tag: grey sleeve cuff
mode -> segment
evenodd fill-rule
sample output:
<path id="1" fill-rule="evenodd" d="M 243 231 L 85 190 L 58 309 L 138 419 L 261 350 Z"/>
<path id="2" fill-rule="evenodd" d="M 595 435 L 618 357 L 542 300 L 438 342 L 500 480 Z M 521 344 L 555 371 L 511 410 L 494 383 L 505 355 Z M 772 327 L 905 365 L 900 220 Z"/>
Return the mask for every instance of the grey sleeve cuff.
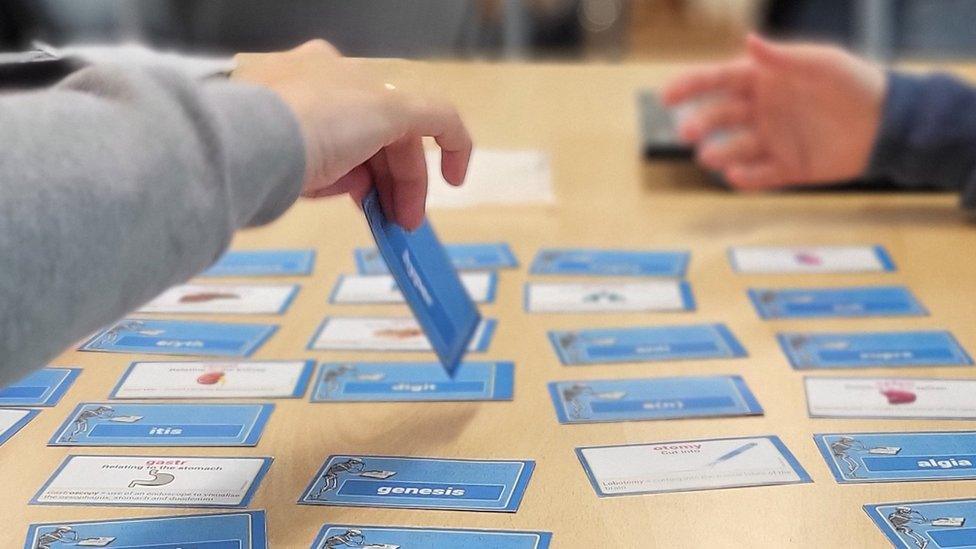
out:
<path id="1" fill-rule="evenodd" d="M 237 227 L 255 226 L 272 222 L 284 212 L 298 199 L 305 173 L 304 141 L 299 124 L 291 110 L 274 92 L 265 88 L 220 80 L 207 81 L 202 96 L 204 101 L 215 115 L 225 157 L 233 219 Z"/>

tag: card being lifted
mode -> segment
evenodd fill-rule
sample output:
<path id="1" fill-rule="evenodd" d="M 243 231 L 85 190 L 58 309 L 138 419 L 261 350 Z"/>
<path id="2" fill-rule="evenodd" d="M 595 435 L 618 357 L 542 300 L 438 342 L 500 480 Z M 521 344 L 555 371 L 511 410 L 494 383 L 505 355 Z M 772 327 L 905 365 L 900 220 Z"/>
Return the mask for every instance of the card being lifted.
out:
<path id="1" fill-rule="evenodd" d="M 374 190 L 361 202 L 364 212 L 380 253 L 443 366 L 450 374 L 454 371 L 464 355 L 481 321 L 481 315 L 465 289 L 444 249 L 429 223 L 425 221 L 416 231 L 409 232 L 386 218 L 380 204 L 378 193 Z"/>

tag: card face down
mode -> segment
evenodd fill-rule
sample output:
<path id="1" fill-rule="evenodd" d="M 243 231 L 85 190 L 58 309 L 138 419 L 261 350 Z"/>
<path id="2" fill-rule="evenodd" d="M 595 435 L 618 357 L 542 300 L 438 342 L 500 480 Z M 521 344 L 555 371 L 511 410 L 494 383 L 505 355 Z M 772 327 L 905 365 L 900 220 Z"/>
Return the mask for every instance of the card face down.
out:
<path id="1" fill-rule="evenodd" d="M 483 460 L 380 456 L 333 455 L 329 457 L 316 474 L 300 499 L 300 504 L 378 507 L 516 512 L 535 466 L 534 461 L 514 460 Z"/>
<path id="2" fill-rule="evenodd" d="M 210 514 L 85 521 L 65 521 L 50 523 L 31 524 L 27 534 L 24 549 L 75 547 L 93 548 L 166 549 L 267 549 L 265 511 L 240 511 L 242 512 Z"/>
<path id="3" fill-rule="evenodd" d="M 776 335 L 780 345 L 795 369 L 839 369 L 912 367 L 929 366 L 957 366 L 972 365 L 972 360 L 950 333 L 945 331 L 915 331 L 907 332 L 798 333 L 783 333 Z"/>
<path id="4" fill-rule="evenodd" d="M 932 480 L 967 480 L 976 479 L 976 431 L 946 431 L 942 432 L 905 432 L 817 434 L 813 438 L 838 483 L 889 482 Z"/>
<path id="5" fill-rule="evenodd" d="M 549 390 L 560 423 L 580 423 L 709 417 L 759 415 L 764 412 L 740 376 L 702 376 L 690 377 L 572 381 L 553 382 L 549 384 Z"/>
<path id="6" fill-rule="evenodd" d="M 408 232 L 386 218 L 382 210 L 377 192 L 373 190 L 363 201 L 362 206 L 378 248 L 395 280 L 443 366 L 450 374 L 454 371 L 464 355 L 481 321 L 481 314 L 468 294 L 448 256 L 427 220 L 415 232 Z"/>
<path id="7" fill-rule="evenodd" d="M 434 548 L 441 549 L 549 549 L 552 534 L 547 532 L 508 531 L 504 530 L 479 530 L 432 528 L 343 525 L 325 524 L 311 546 L 315 549 L 325 549 L 346 547 L 376 549 Z"/>

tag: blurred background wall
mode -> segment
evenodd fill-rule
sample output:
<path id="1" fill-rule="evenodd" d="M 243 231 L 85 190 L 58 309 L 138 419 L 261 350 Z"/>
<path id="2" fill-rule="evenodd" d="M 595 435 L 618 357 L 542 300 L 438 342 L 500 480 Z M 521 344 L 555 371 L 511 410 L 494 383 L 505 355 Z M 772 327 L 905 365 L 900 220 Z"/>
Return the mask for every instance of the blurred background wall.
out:
<path id="1" fill-rule="evenodd" d="M 22 49 L 35 39 L 58 45 L 81 43 L 106 43 L 137 40 L 157 46 L 204 52 L 260 51 L 287 47 L 313 37 L 325 37 L 351 56 L 599 59 L 674 59 L 720 57 L 734 51 L 746 31 L 757 29 L 779 36 L 836 41 L 880 58 L 960 58 L 976 54 L 976 0 L 352 0 L 0 0 L 0 49 Z"/>

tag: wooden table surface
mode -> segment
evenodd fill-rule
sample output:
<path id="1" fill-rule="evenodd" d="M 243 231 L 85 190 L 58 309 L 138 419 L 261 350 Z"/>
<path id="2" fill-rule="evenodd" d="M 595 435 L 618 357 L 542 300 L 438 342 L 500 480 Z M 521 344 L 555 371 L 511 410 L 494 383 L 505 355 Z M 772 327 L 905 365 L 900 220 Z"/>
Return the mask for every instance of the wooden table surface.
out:
<path id="1" fill-rule="evenodd" d="M 815 447 L 811 434 L 837 431 L 971 429 L 976 422 L 808 419 L 800 372 L 792 371 L 773 338 L 781 330 L 949 329 L 969 351 L 976 351 L 976 260 L 976 228 L 967 224 L 952 195 L 826 193 L 737 195 L 710 188 L 692 168 L 644 164 L 639 154 L 634 90 L 659 84 L 678 67 L 655 65 L 582 66 L 445 63 L 427 66 L 389 65 L 443 91 L 459 104 L 481 148 L 542 149 L 551 155 L 557 201 L 556 205 L 433 211 L 431 218 L 445 242 L 507 241 L 520 259 L 521 269 L 501 271 L 497 300 L 481 310 L 501 323 L 485 358 L 516 362 L 516 398 L 510 402 L 345 404 L 312 404 L 305 400 L 280 400 L 260 443 L 252 449 L 48 448 L 45 441 L 79 401 L 103 401 L 129 362 L 146 356 L 67 352 L 52 364 L 85 369 L 59 406 L 46 410 L 1 448 L 0 547 L 19 547 L 30 522 L 184 514 L 200 510 L 93 507 L 30 506 L 26 503 L 68 453 L 273 456 L 275 461 L 251 505 L 268 511 L 272 547 L 307 547 L 322 523 L 552 530 L 555 547 L 883 547 L 887 543 L 860 507 L 867 503 L 969 497 L 976 494 L 974 481 L 837 485 Z M 533 459 L 538 464 L 519 511 L 515 514 L 301 506 L 294 502 L 326 456 L 335 453 Z M 573 451 L 579 446 L 778 434 L 815 481 L 806 484 L 597 499 Z M 691 250 L 689 277 L 699 307 L 696 312 L 616 315 L 529 315 L 522 311 L 522 288 L 533 253 L 544 246 L 583 246 Z M 287 279 L 303 286 L 286 315 L 242 319 L 280 323 L 281 329 L 254 357 L 260 359 L 375 360 L 433 359 L 432 355 L 312 352 L 305 346 L 325 315 L 404 315 L 406 306 L 339 306 L 326 303 L 338 274 L 355 272 L 351 249 L 371 243 L 365 223 L 350 201 L 301 202 L 273 226 L 240 233 L 234 248 L 316 248 L 318 257 L 312 276 Z M 740 373 L 766 410 L 762 417 L 558 425 L 545 387 L 549 380 Z M 725 321 L 750 353 L 744 359 L 561 367 L 544 334 L 550 329 L 686 324 Z M 855 320 L 760 321 L 745 296 L 748 286 L 906 284 L 932 313 L 928 317 Z M 899 268 L 894 274 L 749 276 L 732 273 L 725 254 L 731 244 L 814 244 L 878 243 L 887 246 Z M 974 377 L 972 368 L 901 369 L 891 375 Z M 829 375 L 885 375 L 876 371 L 824 372 Z"/>

